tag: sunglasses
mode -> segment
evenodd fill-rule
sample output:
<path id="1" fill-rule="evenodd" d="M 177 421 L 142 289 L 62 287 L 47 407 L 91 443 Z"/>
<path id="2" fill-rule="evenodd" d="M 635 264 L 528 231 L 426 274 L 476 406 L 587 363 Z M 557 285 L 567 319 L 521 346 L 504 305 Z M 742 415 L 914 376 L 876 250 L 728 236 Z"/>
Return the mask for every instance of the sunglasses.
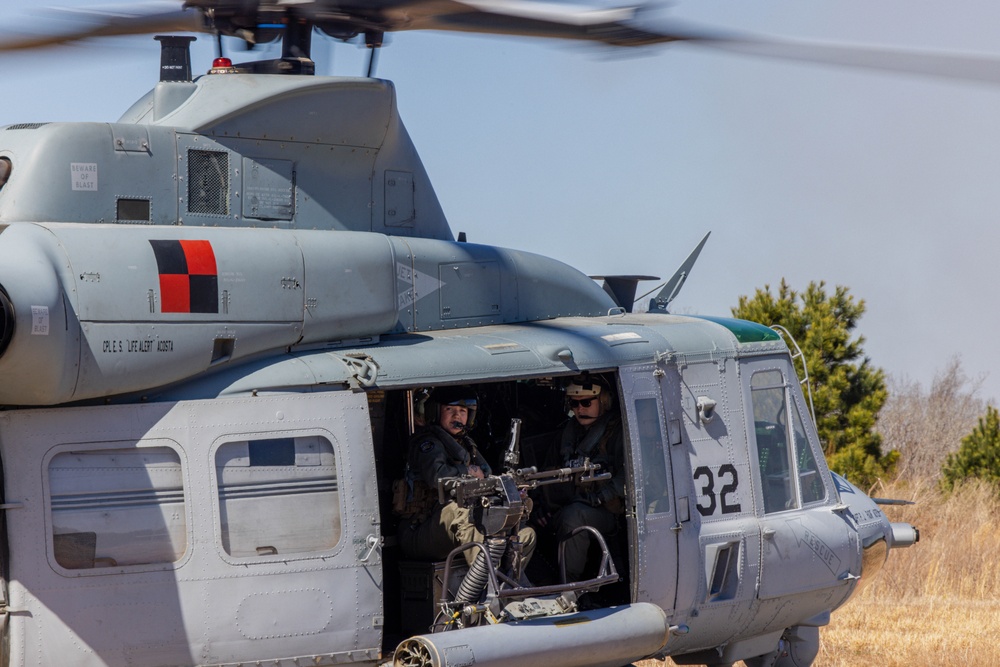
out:
<path id="1" fill-rule="evenodd" d="M 589 408 L 594 400 L 597 400 L 593 398 L 586 398 L 582 399 L 569 399 L 569 403 L 570 407 L 574 408 L 578 407 Z"/>

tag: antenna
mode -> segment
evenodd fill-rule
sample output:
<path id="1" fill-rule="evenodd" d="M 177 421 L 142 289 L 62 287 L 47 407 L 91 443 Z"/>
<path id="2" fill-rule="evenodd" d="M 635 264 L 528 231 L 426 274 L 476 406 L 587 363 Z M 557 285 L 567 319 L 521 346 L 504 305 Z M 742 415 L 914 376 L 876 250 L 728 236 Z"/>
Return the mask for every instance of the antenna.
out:
<path id="1" fill-rule="evenodd" d="M 695 263 L 711 232 L 708 232 L 675 273 L 667 282 L 656 296 L 650 301 L 649 312 L 668 312 L 668 307 L 680 291 L 687 279 Z"/>

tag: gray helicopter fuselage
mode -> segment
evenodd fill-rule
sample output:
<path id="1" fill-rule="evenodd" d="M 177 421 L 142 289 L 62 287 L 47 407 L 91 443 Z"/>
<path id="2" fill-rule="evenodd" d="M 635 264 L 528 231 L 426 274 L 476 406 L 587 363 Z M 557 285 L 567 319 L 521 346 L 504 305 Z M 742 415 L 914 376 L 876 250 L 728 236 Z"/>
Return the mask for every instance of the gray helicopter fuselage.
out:
<path id="1" fill-rule="evenodd" d="M 816 630 L 885 561 L 889 548 L 916 540 L 906 527 L 894 527 L 868 497 L 829 472 L 784 342 L 772 330 L 747 322 L 624 312 L 619 300 L 574 268 L 535 254 L 456 241 L 397 112 L 392 85 L 380 80 L 219 74 L 188 82 L 162 82 L 115 123 L 46 123 L 0 127 L 0 157 L 10 176 L 0 187 L 0 446 L 3 486 L 1 665 L 322 665 L 381 662 L 409 632 L 405 609 L 418 596 L 403 573 L 431 564 L 407 563 L 398 553 L 390 496 L 414 431 L 414 396 L 437 385 L 476 384 L 499 425 L 527 412 L 533 455 L 543 460 L 564 413 L 559 384 L 583 372 L 612 379 L 625 438 L 626 508 L 616 535 L 625 586 L 616 603 L 570 614 L 552 613 L 417 638 L 440 659 L 425 666 L 518 663 L 594 667 L 671 654 L 678 663 L 722 665 L 786 650 L 808 656 L 818 645 Z M 489 429 L 478 436 L 486 449 L 497 440 Z"/>
<path id="2" fill-rule="evenodd" d="M 304 345 L 342 346 L 357 340 L 374 341 L 385 334 L 542 320 L 564 315 L 604 315 L 617 306 L 595 282 L 565 264 L 534 254 L 488 246 L 427 239 L 408 239 L 373 233 L 144 225 L 9 223 L 0 233 L 0 311 L 11 323 L 9 340 L 0 351 L 0 371 L 8 380 L 0 389 L 0 405 L 49 405 L 139 391 L 186 380 L 225 364 Z"/>
<path id="3" fill-rule="evenodd" d="M 625 520 L 629 590 L 622 612 L 583 616 L 593 637 L 632 636 L 619 653 L 581 657 L 579 634 L 554 634 L 546 650 L 532 653 L 546 664 L 607 664 L 661 653 L 705 662 L 704 651 L 731 660 L 770 652 L 788 627 L 818 627 L 886 557 L 893 530 L 878 509 L 867 517 L 866 545 L 859 539 L 858 520 L 843 497 L 825 463 L 784 343 L 765 328 L 743 322 L 657 315 L 623 315 L 390 335 L 373 344 L 280 353 L 119 404 L 10 410 L 0 413 L 0 454 L 4 463 L 8 559 L 5 567 L 10 665 L 244 664 L 374 664 L 390 649 L 384 629 L 401 595 L 388 570 L 399 565 L 385 493 L 404 442 L 391 436 L 406 424 L 400 401 L 412 389 L 462 381 L 488 391 L 553 390 L 551 380 L 585 371 L 614 372 L 627 442 L 628 504 Z M 433 641 L 463 645 L 463 656 L 516 655 L 517 622 L 491 633 L 489 627 L 430 636 Z M 566 618 L 524 620 L 526 627 L 558 627 Z M 658 622 L 643 605 L 653 605 L 664 612 Z"/>

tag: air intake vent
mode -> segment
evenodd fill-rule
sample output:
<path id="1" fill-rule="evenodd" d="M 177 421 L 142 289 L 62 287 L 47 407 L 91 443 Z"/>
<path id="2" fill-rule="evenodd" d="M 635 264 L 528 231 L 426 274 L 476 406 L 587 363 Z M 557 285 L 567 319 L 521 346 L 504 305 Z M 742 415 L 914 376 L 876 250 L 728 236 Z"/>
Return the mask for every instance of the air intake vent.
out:
<path id="1" fill-rule="evenodd" d="M 5 130 L 32 130 L 37 129 L 43 126 L 48 124 L 46 121 L 41 123 L 27 123 L 15 124 L 7 126 Z"/>
<path id="2" fill-rule="evenodd" d="M 712 545 L 709 550 L 717 549 L 716 554 L 714 571 L 711 578 L 708 601 L 710 602 L 733 599 L 738 592 L 740 563 L 740 541 L 722 545 Z"/>
<path id="3" fill-rule="evenodd" d="M 227 152 L 189 150 L 188 155 L 188 200 L 187 209 L 188 213 L 215 215 L 229 215 L 229 160 Z"/>

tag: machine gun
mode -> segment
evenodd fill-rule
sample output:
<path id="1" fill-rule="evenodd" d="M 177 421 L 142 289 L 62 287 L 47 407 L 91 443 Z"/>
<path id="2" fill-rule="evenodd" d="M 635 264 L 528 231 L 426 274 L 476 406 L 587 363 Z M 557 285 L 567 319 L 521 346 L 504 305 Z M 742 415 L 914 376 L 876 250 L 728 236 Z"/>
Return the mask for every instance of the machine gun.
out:
<path id="1" fill-rule="evenodd" d="M 516 468 L 520 461 L 520 451 L 519 447 L 521 420 L 515 417 L 511 422 L 508 445 L 503 458 L 505 472 L 482 479 L 464 476 L 438 479 L 438 500 L 443 505 L 452 500 L 471 511 L 473 521 L 479 531 L 486 536 L 502 535 L 515 528 L 523 515 L 530 513 L 530 502 L 525 503 L 526 492 L 545 485 L 569 482 L 584 484 L 610 479 L 611 473 L 600 473 L 601 466 L 584 458 L 580 465 L 539 472 L 536 467 Z"/>
<path id="2" fill-rule="evenodd" d="M 610 479 L 611 473 L 600 473 L 601 466 L 586 459 L 581 465 L 539 472 L 536 467 L 522 468 L 480 479 L 469 477 L 450 477 L 438 479 L 438 498 L 441 505 L 454 501 L 463 507 L 470 509 L 472 519 L 478 530 L 486 536 L 502 535 L 516 527 L 523 515 L 531 512 L 522 492 L 546 485 L 566 482 L 589 483 Z"/>
<path id="3" fill-rule="evenodd" d="M 610 479 L 611 473 L 600 472 L 601 466 L 585 458 L 579 465 L 538 472 L 536 467 L 518 468 L 520 419 L 513 419 L 509 444 L 504 457 L 505 472 L 480 479 L 469 476 L 442 478 L 438 480 L 438 500 L 443 505 L 452 501 L 470 510 L 470 519 L 485 538 L 483 544 L 471 543 L 458 547 L 449 554 L 443 581 L 449 582 L 452 559 L 470 547 L 480 551 L 451 600 L 446 585 L 441 598 L 439 619 L 449 619 L 443 623 L 435 623 L 435 632 L 477 623 L 485 616 L 493 621 L 565 612 L 575 608 L 576 592 L 595 588 L 619 580 L 602 537 L 594 528 L 583 527 L 593 534 L 604 554 L 598 576 L 592 580 L 540 587 L 523 587 L 520 557 L 520 543 L 516 540 L 519 524 L 531 511 L 527 491 L 546 485 L 568 482 L 584 484 Z M 505 603 L 512 598 L 526 601 L 512 605 Z M 534 596 L 551 596 L 551 599 L 539 599 Z M 485 589 L 485 601 L 481 597 Z"/>

